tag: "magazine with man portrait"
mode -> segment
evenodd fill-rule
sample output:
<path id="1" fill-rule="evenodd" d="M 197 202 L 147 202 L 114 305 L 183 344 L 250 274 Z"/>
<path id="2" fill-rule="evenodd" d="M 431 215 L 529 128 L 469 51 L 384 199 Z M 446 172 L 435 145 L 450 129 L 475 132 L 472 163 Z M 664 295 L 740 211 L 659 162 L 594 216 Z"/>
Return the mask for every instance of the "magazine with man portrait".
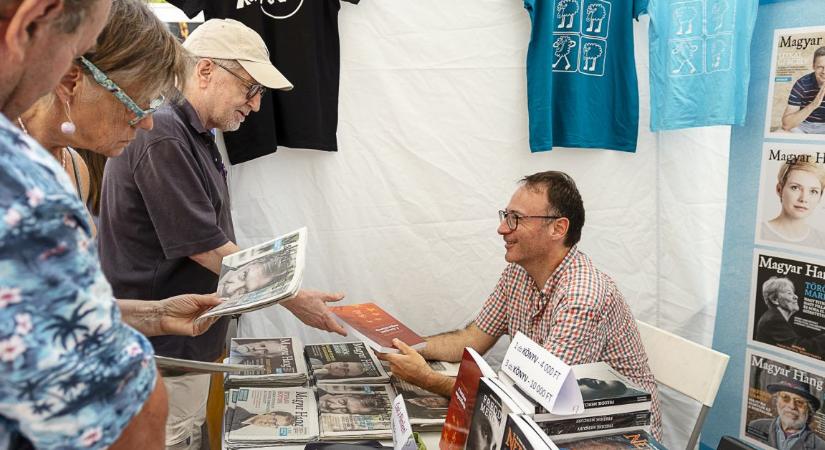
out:
<path id="1" fill-rule="evenodd" d="M 825 361 L 825 262 L 809 258 L 800 259 L 798 256 L 756 249 L 754 253 L 754 260 L 750 300 L 749 338 L 751 343 L 757 346 L 768 347 L 791 356 L 804 356 L 816 361 Z"/>
<path id="2" fill-rule="evenodd" d="M 766 137 L 789 139 L 812 140 L 825 140 L 825 105 L 822 100 L 825 96 L 825 27 L 805 27 L 803 28 L 781 29 L 775 31 L 773 45 L 772 63 L 768 96 L 765 130 Z"/>
<path id="3" fill-rule="evenodd" d="M 822 200 L 825 183 L 825 147 L 805 144 L 765 143 L 762 150 L 760 179 L 755 240 L 757 244 L 825 256 L 825 204 Z"/>
<path id="4" fill-rule="evenodd" d="M 809 367 L 757 352 L 747 351 L 743 388 L 744 407 L 741 414 L 741 438 L 749 444 L 765 449 L 793 448 L 818 449 L 825 448 L 825 416 L 822 412 L 823 390 L 825 382 L 821 372 L 813 370 Z"/>

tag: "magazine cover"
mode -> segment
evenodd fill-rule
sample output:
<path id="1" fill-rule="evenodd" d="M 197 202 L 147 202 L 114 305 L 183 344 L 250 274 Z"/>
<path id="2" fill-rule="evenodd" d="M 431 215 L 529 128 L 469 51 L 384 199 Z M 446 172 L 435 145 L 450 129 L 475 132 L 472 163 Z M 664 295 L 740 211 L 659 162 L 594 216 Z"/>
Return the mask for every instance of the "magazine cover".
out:
<path id="1" fill-rule="evenodd" d="M 283 338 L 232 338 L 230 345 L 230 364 L 253 365 L 262 366 L 262 369 L 248 370 L 241 373 L 244 375 L 287 374 L 301 373 L 303 361 L 296 357 L 296 351 L 300 351 L 300 344 L 293 338 L 285 337 Z"/>
<path id="2" fill-rule="evenodd" d="M 798 257 L 757 249 L 754 252 L 754 266 L 750 296 L 750 309 L 749 332 L 750 342 L 757 345 L 768 346 L 781 351 L 805 356 L 820 361 L 825 357 L 825 279 L 825 262 L 806 258 L 802 261 Z"/>
<path id="3" fill-rule="evenodd" d="M 398 378 L 392 376 L 391 383 L 395 391 L 403 396 L 404 402 L 412 425 L 440 424 L 444 423 L 446 417 L 450 399 L 446 397 L 433 393 Z"/>
<path id="4" fill-rule="evenodd" d="M 323 438 L 345 438 L 349 436 L 391 436 L 391 422 L 392 404 L 395 394 L 389 384 L 367 384 L 363 385 L 343 384 L 326 384 L 317 387 L 318 406 L 320 415 L 321 434 Z"/>
<path id="5" fill-rule="evenodd" d="M 793 364 L 786 360 L 749 350 L 746 354 L 745 373 L 746 380 L 743 386 L 744 407 L 742 411 L 741 422 L 742 438 L 748 443 L 764 449 L 777 448 L 777 436 L 781 431 L 788 435 L 798 435 L 800 445 L 793 448 L 825 448 L 825 418 L 821 410 L 825 380 L 822 371 L 815 371 L 808 367 Z"/>
<path id="6" fill-rule="evenodd" d="M 825 109 L 822 105 L 824 92 L 820 87 L 825 81 L 825 74 L 822 70 L 825 66 L 825 27 L 806 27 L 802 28 L 777 29 L 774 34 L 772 61 L 765 130 L 766 137 L 788 139 L 821 140 L 825 131 Z"/>
<path id="7" fill-rule="evenodd" d="M 825 205 L 822 201 L 822 189 L 825 182 L 825 147 L 802 144 L 793 144 L 769 142 L 763 145 L 756 229 L 756 243 L 758 244 L 820 255 L 825 255 Z"/>
<path id="8" fill-rule="evenodd" d="M 283 442 L 304 442 L 318 438 L 319 433 L 315 397 L 310 389 L 302 388 L 283 388 L 275 389 L 253 388 L 241 388 L 231 394 L 233 402 L 228 407 L 225 416 L 231 421 L 228 430 L 228 445 L 254 443 L 259 444 Z"/>
<path id="9" fill-rule="evenodd" d="M 200 317 L 206 317 L 235 314 L 262 308 L 292 296 L 299 290 L 304 270 L 307 231 L 305 227 L 270 241 L 227 256 L 223 258 L 218 284 L 217 293 L 224 302 Z"/>
<path id="10" fill-rule="evenodd" d="M 374 303 L 359 304 L 339 306 L 331 306 L 330 310 L 342 320 L 344 328 L 353 335 L 366 343 L 375 350 L 384 353 L 399 353 L 394 347 L 392 341 L 396 337 L 414 349 L 421 349 L 425 344 L 424 339 Z"/>
<path id="11" fill-rule="evenodd" d="M 389 376 L 371 350 L 362 342 L 347 342 L 345 343 L 336 343 L 309 345 L 305 346 L 304 353 L 313 376 L 318 383 L 367 382 L 385 382 L 389 380 Z"/>

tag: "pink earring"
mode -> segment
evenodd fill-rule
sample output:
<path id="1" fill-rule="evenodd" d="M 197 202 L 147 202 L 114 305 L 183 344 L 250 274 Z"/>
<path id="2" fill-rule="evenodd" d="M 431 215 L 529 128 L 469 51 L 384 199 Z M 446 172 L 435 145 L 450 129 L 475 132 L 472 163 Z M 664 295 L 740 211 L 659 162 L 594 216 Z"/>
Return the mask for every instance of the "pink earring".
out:
<path id="1" fill-rule="evenodd" d="M 69 135 L 75 134 L 77 128 L 71 119 L 69 102 L 66 101 L 66 114 L 68 118 L 68 121 L 65 121 L 60 124 L 60 129 L 62 133 Z"/>

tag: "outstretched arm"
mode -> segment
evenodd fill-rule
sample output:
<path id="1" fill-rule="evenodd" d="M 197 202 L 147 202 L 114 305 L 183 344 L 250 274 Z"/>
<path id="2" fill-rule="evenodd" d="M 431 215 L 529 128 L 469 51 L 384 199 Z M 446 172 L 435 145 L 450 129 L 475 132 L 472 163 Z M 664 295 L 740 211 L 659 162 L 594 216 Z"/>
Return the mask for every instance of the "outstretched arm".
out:
<path id="1" fill-rule="evenodd" d="M 313 290 L 307 290 L 301 289 L 293 298 L 281 303 L 282 305 L 306 325 L 325 331 L 337 333 L 343 336 L 347 335 L 346 331 L 334 318 L 332 313 L 327 306 L 327 302 L 337 302 L 344 298 L 344 293 L 329 293 Z"/>
<path id="2" fill-rule="evenodd" d="M 218 318 L 197 319 L 199 316 L 220 303 L 218 297 L 213 294 L 206 295 L 190 294 L 184 294 L 163 300 L 155 301 L 131 300 L 118 300 L 123 321 L 147 336 L 170 335 L 196 336 L 205 332 Z"/>

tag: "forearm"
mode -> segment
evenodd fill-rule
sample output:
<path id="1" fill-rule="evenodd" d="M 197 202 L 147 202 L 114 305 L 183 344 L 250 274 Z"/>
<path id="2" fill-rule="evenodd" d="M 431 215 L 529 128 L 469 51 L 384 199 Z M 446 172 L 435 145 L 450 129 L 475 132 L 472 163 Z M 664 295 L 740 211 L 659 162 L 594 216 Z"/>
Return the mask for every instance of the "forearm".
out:
<path id="1" fill-rule="evenodd" d="M 112 450 L 129 450 L 137 448 L 145 450 L 163 450 L 165 446 L 165 427 L 168 411 L 168 396 L 162 378 L 158 372 L 155 388 L 138 413 L 130 422 L 113 445 L 108 448 Z"/>
<path id="2" fill-rule="evenodd" d="M 188 257 L 202 266 L 217 274 L 220 274 L 221 264 L 223 257 L 240 251 L 240 248 L 233 242 L 230 241 L 225 244 L 215 249 L 189 256 L 191 257 Z"/>
<path id="3" fill-rule="evenodd" d="M 431 392 L 433 392 L 446 397 L 450 397 L 452 393 L 455 381 L 455 378 L 442 375 L 431 371 L 427 378 L 423 380 L 421 387 Z"/>
<path id="4" fill-rule="evenodd" d="M 163 334 L 161 327 L 161 321 L 165 313 L 165 308 L 161 301 L 125 300 L 117 300 L 118 304 L 120 308 L 123 321 L 143 334 L 147 336 L 157 336 Z"/>
<path id="5" fill-rule="evenodd" d="M 815 109 L 820 105 L 812 103 L 795 112 L 785 114 L 782 118 L 782 128 L 787 131 L 797 127 L 812 114 Z"/>
<path id="6" fill-rule="evenodd" d="M 471 322 L 463 329 L 440 334 L 426 338 L 427 346 L 420 353 L 425 359 L 457 362 L 461 360 L 463 355 L 463 351 L 465 347 L 471 347 L 482 355 L 494 345 L 497 339 L 481 331 L 475 324 Z"/>

